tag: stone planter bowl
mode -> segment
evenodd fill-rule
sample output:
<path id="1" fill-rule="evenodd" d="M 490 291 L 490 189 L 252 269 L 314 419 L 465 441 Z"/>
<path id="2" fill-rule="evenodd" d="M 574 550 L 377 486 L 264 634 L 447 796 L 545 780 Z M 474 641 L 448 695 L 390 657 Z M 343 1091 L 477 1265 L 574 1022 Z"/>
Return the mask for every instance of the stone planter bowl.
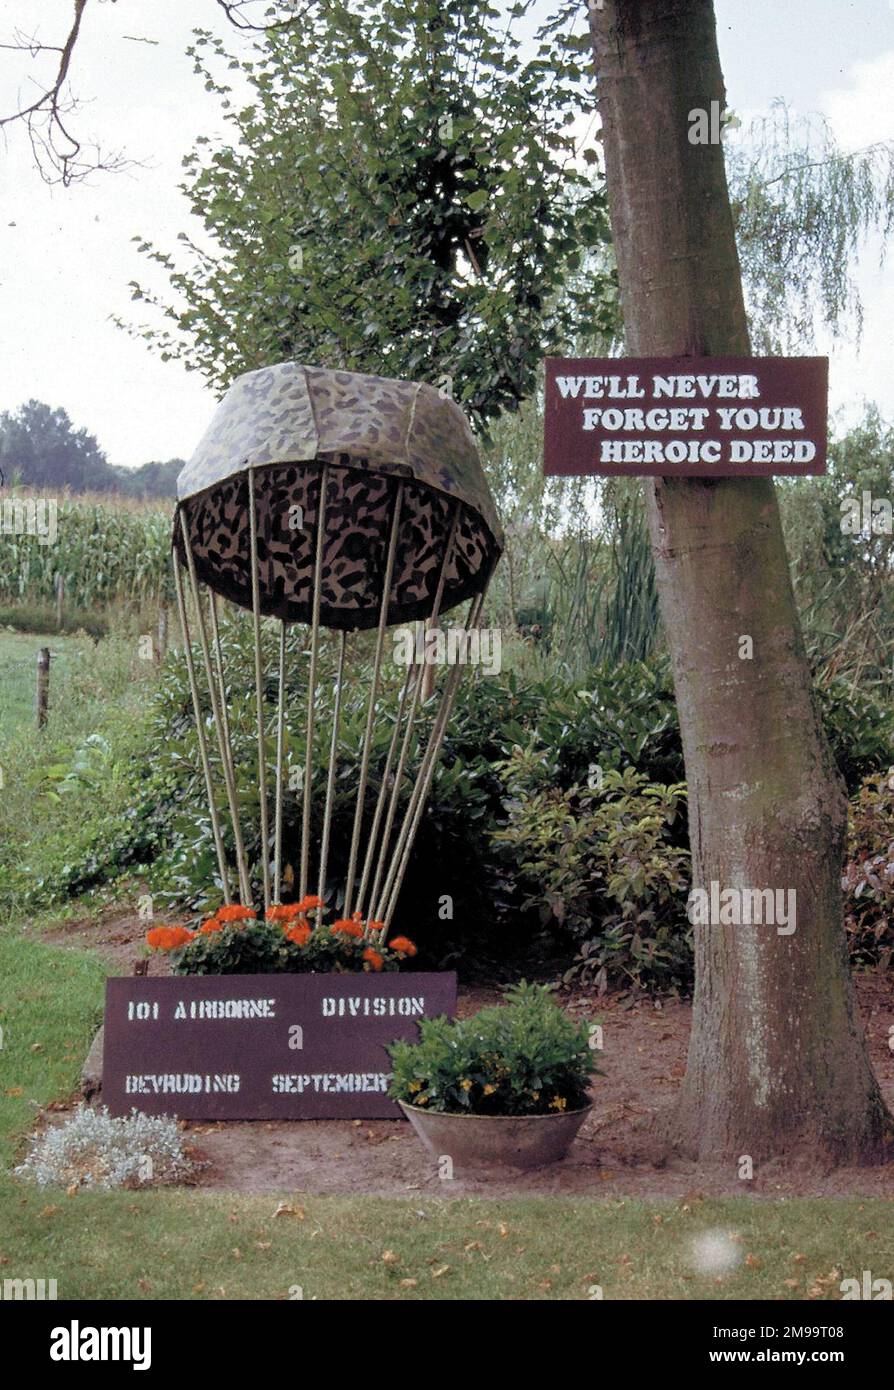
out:
<path id="1" fill-rule="evenodd" d="M 399 1105 L 420 1139 L 435 1159 L 448 1155 L 456 1167 L 470 1168 L 511 1167 L 519 1169 L 533 1169 L 563 1159 L 592 1107 L 588 1105 L 575 1111 L 539 1116 L 487 1116 L 429 1111 L 399 1100 Z"/>

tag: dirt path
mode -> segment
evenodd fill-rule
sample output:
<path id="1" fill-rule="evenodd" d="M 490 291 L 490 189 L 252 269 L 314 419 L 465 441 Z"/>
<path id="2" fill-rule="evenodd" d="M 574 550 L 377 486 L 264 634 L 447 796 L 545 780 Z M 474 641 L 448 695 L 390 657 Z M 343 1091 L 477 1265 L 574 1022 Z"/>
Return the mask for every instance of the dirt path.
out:
<path id="1" fill-rule="evenodd" d="M 366 1192 L 374 1195 L 507 1196 L 546 1194 L 663 1197 L 692 1195 L 829 1196 L 894 1196 L 894 1162 L 875 1169 L 823 1168 L 807 1154 L 758 1166 L 751 1181 L 740 1180 L 734 1165 L 700 1166 L 669 1153 L 660 1137 L 661 1122 L 673 1103 L 684 1071 L 690 1020 L 689 1004 L 668 1000 L 659 1009 L 647 1003 L 627 1009 L 617 1001 L 571 992 L 562 996 L 566 1009 L 581 1019 L 601 1018 L 604 1031 L 603 1072 L 593 1087 L 594 1109 L 564 1162 L 529 1174 L 508 1173 L 483 1180 L 458 1175 L 442 1181 L 406 1122 L 400 1121 L 231 1122 L 187 1127 L 198 1156 L 206 1163 L 197 1185 L 217 1190 L 328 1193 Z M 47 941 L 96 949 L 117 973 L 130 973 L 141 954 L 145 926 L 131 914 L 109 913 L 46 933 Z M 894 1053 L 889 1046 L 889 1029 L 894 1023 L 894 974 L 857 976 L 857 990 L 873 1063 L 887 1101 L 894 1111 Z M 500 997 L 495 989 L 460 989 L 459 1013 L 468 1014 Z M 164 959 L 150 961 L 150 973 L 164 973 Z"/>

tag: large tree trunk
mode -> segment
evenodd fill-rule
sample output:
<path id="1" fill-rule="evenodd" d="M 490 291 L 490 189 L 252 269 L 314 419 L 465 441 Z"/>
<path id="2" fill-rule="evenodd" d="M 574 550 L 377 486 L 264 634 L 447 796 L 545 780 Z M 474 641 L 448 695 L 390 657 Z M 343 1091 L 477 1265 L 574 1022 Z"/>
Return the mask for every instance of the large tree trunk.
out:
<path id="1" fill-rule="evenodd" d="M 773 482 L 768 479 L 698 480 L 660 479 L 648 482 L 646 498 L 665 629 L 671 652 L 688 783 L 694 885 L 796 890 L 796 931 L 785 936 L 770 926 L 696 926 L 696 986 L 687 1071 L 670 1136 L 684 1152 L 704 1158 L 768 1157 L 806 1142 L 838 1161 L 873 1161 L 887 1155 L 891 1125 L 868 1061 L 847 962 L 840 881 L 847 810 L 845 793 L 821 726 L 799 627 Z M 608 0 L 590 9 L 610 208 L 629 355 L 748 355 L 750 346 L 721 146 L 689 143 L 689 111 L 725 101 L 711 0 Z M 753 659 L 740 659 L 739 639 L 753 638 Z"/>

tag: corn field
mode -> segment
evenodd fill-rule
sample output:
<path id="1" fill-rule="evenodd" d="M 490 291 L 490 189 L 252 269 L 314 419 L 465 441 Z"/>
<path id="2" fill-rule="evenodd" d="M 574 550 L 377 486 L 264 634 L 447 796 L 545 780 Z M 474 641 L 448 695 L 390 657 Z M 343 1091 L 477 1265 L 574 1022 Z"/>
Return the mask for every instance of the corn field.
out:
<path id="1" fill-rule="evenodd" d="M 172 597 L 170 552 L 171 512 L 166 506 L 147 507 L 108 497 L 98 500 L 67 496 L 51 501 L 56 512 L 48 513 L 48 499 L 35 499 L 23 491 L 0 502 L 0 602 L 54 602 L 58 577 L 62 577 L 66 603 L 81 608 L 96 608 L 126 601 L 144 603 Z"/>

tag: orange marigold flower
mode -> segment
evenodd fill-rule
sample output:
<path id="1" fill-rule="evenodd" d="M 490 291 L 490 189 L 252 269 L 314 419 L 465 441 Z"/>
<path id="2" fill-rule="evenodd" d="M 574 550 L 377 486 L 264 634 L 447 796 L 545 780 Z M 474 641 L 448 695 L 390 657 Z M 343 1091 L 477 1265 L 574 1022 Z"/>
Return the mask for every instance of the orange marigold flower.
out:
<path id="1" fill-rule="evenodd" d="M 186 944 L 194 938 L 195 933 L 180 924 L 176 926 L 161 926 L 150 930 L 146 936 L 147 943 L 152 949 L 169 950 L 177 949 Z"/>
<path id="2" fill-rule="evenodd" d="M 399 953 L 411 957 L 417 955 L 417 948 L 414 943 L 404 936 L 397 936 L 388 943 L 389 947 Z"/>
<path id="3" fill-rule="evenodd" d="M 363 953 L 363 960 L 376 972 L 383 970 L 384 960 L 380 953 L 368 946 Z"/>
<path id="4" fill-rule="evenodd" d="M 359 939 L 363 937 L 363 929 L 360 923 L 356 921 L 352 919 L 340 919 L 334 922 L 331 929 L 333 933 L 343 935 L 352 938 Z"/>
<path id="5" fill-rule="evenodd" d="M 284 933 L 287 939 L 297 945 L 302 946 L 306 945 L 312 935 L 312 930 L 308 923 L 303 920 L 284 929 Z"/>
<path id="6" fill-rule="evenodd" d="M 362 914 L 360 910 L 355 910 L 352 914 L 351 920 L 358 922 L 362 922 Z"/>
<path id="7" fill-rule="evenodd" d="M 277 904 L 267 908 L 265 914 L 266 921 L 284 921 L 286 908 L 283 905 Z"/>
<path id="8" fill-rule="evenodd" d="M 193 940 L 197 933 L 182 926 L 170 927 L 170 949 L 177 949 Z"/>
<path id="9" fill-rule="evenodd" d="M 289 921 L 300 920 L 305 919 L 305 914 L 307 910 L 303 905 L 303 899 L 302 902 L 293 903 L 286 906 L 282 909 L 282 916 L 284 920 Z"/>
<path id="10" fill-rule="evenodd" d="M 317 909 L 323 907 L 323 899 L 316 895 L 306 895 L 295 906 L 299 912 L 305 912 Z"/>
<path id="11" fill-rule="evenodd" d="M 225 923 L 240 920 L 253 920 L 257 918 L 257 914 L 254 909 L 237 904 L 231 904 L 218 909 L 216 916 L 220 922 Z"/>
<path id="12" fill-rule="evenodd" d="M 223 929 L 225 924 L 219 920 L 217 916 L 213 916 L 205 921 L 199 929 L 199 934 L 208 935 L 212 934 Z"/>

